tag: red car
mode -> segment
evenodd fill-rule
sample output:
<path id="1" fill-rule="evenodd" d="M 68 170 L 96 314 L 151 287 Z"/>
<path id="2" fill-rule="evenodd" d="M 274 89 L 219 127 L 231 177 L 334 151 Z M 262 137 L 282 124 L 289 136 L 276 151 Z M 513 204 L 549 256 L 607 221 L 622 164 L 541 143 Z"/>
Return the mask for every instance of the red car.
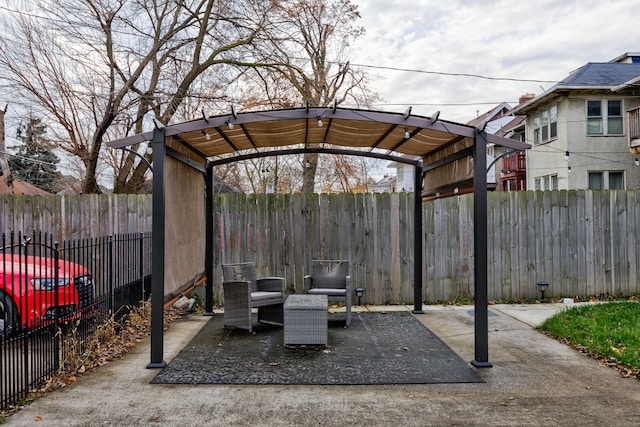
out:
<path id="1" fill-rule="evenodd" d="M 55 267 L 55 260 L 51 258 L 8 254 L 0 254 L 0 334 L 8 334 L 24 328 L 32 328 L 54 321 L 56 313 L 56 293 L 57 297 L 58 317 L 61 322 L 77 319 L 83 309 L 93 307 L 94 297 L 94 290 L 92 277 L 90 273 L 84 266 L 65 260 L 58 261 L 58 282 L 56 288 Z"/>

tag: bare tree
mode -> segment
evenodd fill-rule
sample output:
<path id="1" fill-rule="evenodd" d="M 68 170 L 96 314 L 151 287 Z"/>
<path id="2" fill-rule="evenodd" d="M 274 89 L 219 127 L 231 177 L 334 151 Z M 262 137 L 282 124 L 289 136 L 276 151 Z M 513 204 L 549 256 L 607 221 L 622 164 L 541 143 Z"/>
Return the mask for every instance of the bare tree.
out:
<path id="1" fill-rule="evenodd" d="M 144 118 L 149 114 L 165 123 L 173 119 L 185 101 L 193 95 L 192 89 L 211 67 L 220 66 L 219 76 L 225 76 L 224 65 L 251 63 L 246 59 L 256 56 L 250 51 L 258 34 L 266 28 L 272 4 L 270 0 L 188 0 L 180 1 L 144 0 L 39 0 L 31 11 L 15 8 L 7 36 L 0 41 L 0 67 L 9 81 L 20 88 L 29 105 L 37 106 L 59 125 L 53 128 L 59 148 L 82 161 L 85 167 L 84 191 L 90 193 L 99 192 L 96 176 L 101 159 L 104 138 L 123 137 L 128 131 L 143 132 Z M 113 155 L 103 159 L 118 168 L 114 192 L 135 191 L 144 180 L 147 164 L 136 160 L 136 155 Z"/>
<path id="2" fill-rule="evenodd" d="M 364 28 L 356 24 L 360 16 L 357 6 L 349 0 L 285 0 L 278 2 L 278 10 L 281 21 L 273 26 L 278 31 L 269 34 L 269 45 L 265 52 L 269 55 L 262 60 L 268 67 L 254 69 L 258 77 L 256 81 L 261 82 L 269 102 L 280 107 L 288 107 L 294 104 L 301 105 L 305 103 L 310 106 L 328 106 L 333 103 L 340 104 L 347 100 L 357 105 L 367 107 L 378 98 L 377 94 L 371 92 L 367 86 L 367 76 L 363 71 L 351 67 L 348 58 L 350 44 L 364 34 Z M 318 154 L 305 154 L 301 164 L 303 192 L 313 192 L 318 168 Z M 339 167 L 342 161 L 333 165 Z"/>
<path id="3" fill-rule="evenodd" d="M 73 160 L 79 160 L 84 167 L 83 192 L 99 192 L 98 175 L 109 166 L 115 171 L 114 192 L 137 192 L 143 184 L 149 165 L 134 154 L 105 150 L 102 141 L 148 130 L 150 116 L 164 122 L 196 118 L 203 107 L 212 113 L 226 110 L 230 102 L 242 104 L 245 108 L 290 107 L 306 102 L 313 107 L 348 100 L 365 106 L 377 96 L 367 91 L 365 74 L 350 67 L 347 57 L 349 44 L 365 31 L 356 24 L 360 14 L 350 0 L 189 0 L 41 0 L 30 2 L 32 9 L 25 9 L 25 2 L 8 0 L 13 9 L 0 42 L 0 71 L 12 87 L 18 88 L 25 107 L 48 121 L 52 141 Z M 307 155 L 299 165 L 303 173 L 302 191 L 313 192 L 318 155 Z M 257 169 L 278 170 L 276 187 L 285 186 L 295 192 L 296 178 L 286 179 L 282 173 L 294 169 L 295 163 L 270 160 L 270 166 Z M 241 101 L 229 95 L 227 88 L 235 81 L 241 89 Z M 151 156 L 146 147 L 131 147 L 150 162 Z"/>

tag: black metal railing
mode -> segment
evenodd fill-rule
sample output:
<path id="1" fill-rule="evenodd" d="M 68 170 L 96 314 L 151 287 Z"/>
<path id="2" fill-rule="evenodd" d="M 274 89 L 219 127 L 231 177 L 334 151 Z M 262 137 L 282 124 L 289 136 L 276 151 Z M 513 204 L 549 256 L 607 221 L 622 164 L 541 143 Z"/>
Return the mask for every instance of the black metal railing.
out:
<path id="1" fill-rule="evenodd" d="M 11 232 L 2 234 L 0 245 L 0 407 L 4 409 L 18 403 L 33 391 L 43 386 L 49 378 L 58 373 L 70 347 L 64 343 L 73 330 L 74 350 L 82 354 L 96 328 L 112 316 L 119 322 L 132 306 L 137 306 L 149 297 L 151 266 L 151 233 L 129 234 L 55 242 L 50 235 L 35 232 L 29 235 Z"/>

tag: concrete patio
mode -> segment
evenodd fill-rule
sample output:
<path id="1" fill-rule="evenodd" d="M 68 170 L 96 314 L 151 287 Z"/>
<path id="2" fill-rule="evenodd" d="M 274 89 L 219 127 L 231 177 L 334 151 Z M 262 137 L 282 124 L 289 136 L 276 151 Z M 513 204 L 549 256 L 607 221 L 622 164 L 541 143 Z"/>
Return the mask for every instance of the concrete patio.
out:
<path id="1" fill-rule="evenodd" d="M 489 318 L 490 360 L 494 367 L 475 370 L 486 383 L 454 384 L 343 386 L 151 385 L 158 370 L 145 369 L 149 355 L 149 339 L 144 340 L 123 359 L 115 361 L 79 379 L 76 383 L 41 398 L 8 419 L 8 425 L 33 426 L 36 419 L 39 426 L 151 425 L 174 426 L 210 425 L 238 426 L 356 425 L 521 425 L 568 426 L 637 425 L 637 408 L 640 403 L 640 380 L 622 377 L 616 370 L 602 366 L 596 361 L 534 330 L 534 326 L 563 308 L 565 304 L 537 304 L 533 305 L 491 305 Z M 424 306 L 425 314 L 415 316 L 465 360 L 471 361 L 474 355 L 473 306 Z M 165 335 L 165 357 L 167 362 L 185 346 L 210 318 L 194 314 L 173 323 Z M 411 310 L 407 306 L 366 307 L 372 311 Z"/>

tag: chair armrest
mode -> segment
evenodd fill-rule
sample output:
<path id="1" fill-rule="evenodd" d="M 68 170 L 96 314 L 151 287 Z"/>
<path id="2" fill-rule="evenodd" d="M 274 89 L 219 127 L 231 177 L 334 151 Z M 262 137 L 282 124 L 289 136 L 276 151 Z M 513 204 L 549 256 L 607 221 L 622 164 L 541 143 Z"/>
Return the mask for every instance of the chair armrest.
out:
<path id="1" fill-rule="evenodd" d="M 304 278 L 304 285 L 303 289 L 304 293 L 306 293 L 312 288 L 313 280 L 312 276 L 310 275 L 305 275 Z"/>
<path id="2" fill-rule="evenodd" d="M 265 277 L 263 278 L 257 279 L 256 283 L 258 291 L 263 291 L 282 292 L 284 297 L 285 284 L 284 283 L 284 278 L 276 277 Z"/>
<path id="3" fill-rule="evenodd" d="M 250 301 L 251 297 L 251 281 L 231 281 L 229 282 L 223 282 L 223 287 L 224 297 L 225 301 L 232 300 Z"/>
<path id="4" fill-rule="evenodd" d="M 346 286 L 345 286 L 347 293 L 353 292 L 352 291 L 352 285 L 350 279 L 350 275 L 347 275 L 345 279 Z"/>

